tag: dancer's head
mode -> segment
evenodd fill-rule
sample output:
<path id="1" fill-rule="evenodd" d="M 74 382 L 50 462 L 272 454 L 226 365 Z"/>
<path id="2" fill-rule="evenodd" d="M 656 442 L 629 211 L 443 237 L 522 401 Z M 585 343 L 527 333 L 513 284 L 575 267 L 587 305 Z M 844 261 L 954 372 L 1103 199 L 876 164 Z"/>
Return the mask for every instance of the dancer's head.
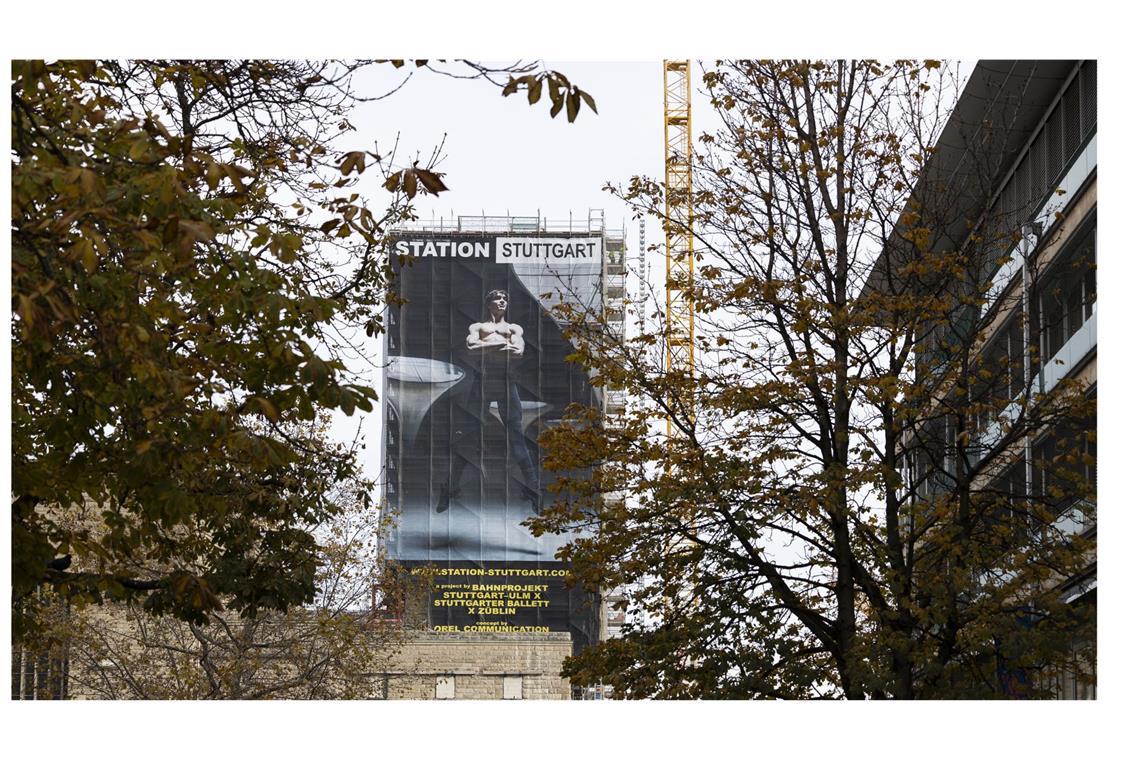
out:
<path id="1" fill-rule="evenodd" d="M 487 292 L 484 303 L 487 311 L 494 316 L 499 316 L 505 314 L 509 299 L 507 292 L 501 289 L 494 289 Z"/>

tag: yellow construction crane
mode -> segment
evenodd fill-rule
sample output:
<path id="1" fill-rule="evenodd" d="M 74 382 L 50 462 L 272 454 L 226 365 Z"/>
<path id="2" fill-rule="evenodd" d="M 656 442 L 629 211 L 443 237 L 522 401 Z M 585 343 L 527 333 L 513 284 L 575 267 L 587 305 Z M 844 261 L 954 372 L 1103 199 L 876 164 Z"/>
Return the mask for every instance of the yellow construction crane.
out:
<path id="1" fill-rule="evenodd" d="M 665 60 L 663 64 L 664 88 L 665 162 L 665 214 L 663 223 L 666 246 L 666 312 L 665 317 L 666 371 L 679 370 L 691 379 L 695 370 L 695 329 L 694 306 L 691 292 L 694 272 L 692 186 L 691 68 L 689 60 Z M 688 575 L 689 605 L 698 605 L 698 567 L 694 562 Z M 684 536 L 674 546 L 665 550 L 688 554 L 698 551 L 696 543 Z M 680 411 L 687 416 L 695 415 L 694 398 L 690 388 L 686 386 L 681 394 L 685 404 Z M 696 530 L 691 505 L 683 508 L 682 518 L 690 530 Z M 673 440 L 676 432 L 671 418 L 667 418 L 667 438 Z"/>
<path id="2" fill-rule="evenodd" d="M 693 300 L 686 290 L 692 286 L 694 271 L 693 244 L 691 89 L 690 60 L 666 60 L 663 64 L 664 87 L 665 165 L 665 208 L 664 231 L 666 246 L 666 304 L 665 325 L 666 347 L 666 370 L 683 369 L 691 376 L 694 370 L 695 333 Z M 672 436 L 672 421 L 668 423 L 668 435 Z"/>

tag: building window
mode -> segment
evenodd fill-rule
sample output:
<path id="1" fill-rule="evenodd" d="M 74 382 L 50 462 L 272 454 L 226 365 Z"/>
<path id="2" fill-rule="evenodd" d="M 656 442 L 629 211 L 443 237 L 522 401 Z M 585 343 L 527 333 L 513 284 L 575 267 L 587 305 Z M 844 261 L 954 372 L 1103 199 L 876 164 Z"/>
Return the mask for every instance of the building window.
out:
<path id="1" fill-rule="evenodd" d="M 995 204 L 1001 225 L 1014 229 L 1022 223 L 1033 218 L 1096 130 L 1096 61 L 1086 61 L 1048 116 L 1043 130 L 1014 171 L 1013 175 L 1001 190 Z M 986 271 L 986 277 L 992 276 L 993 271 Z"/>
<path id="2" fill-rule="evenodd" d="M 999 475 L 990 480 L 979 492 L 980 504 L 983 511 L 983 526 L 996 545 L 1006 549 L 1021 545 L 1029 535 L 1029 522 L 1025 503 L 1026 493 L 1026 472 L 1024 456 L 1016 456 Z"/>
<path id="3" fill-rule="evenodd" d="M 1083 63 L 1081 71 L 1081 89 L 1082 133 L 1088 134 L 1096 130 L 1096 107 L 1097 99 L 1096 86 L 1097 72 L 1096 68 L 1097 62 L 1093 60 Z"/>
<path id="4" fill-rule="evenodd" d="M 1049 513 L 1055 518 L 1079 501 L 1096 502 L 1096 430 L 1097 420 L 1095 409 L 1089 418 L 1058 426 L 1034 442 L 1032 449 L 1033 460 L 1032 475 L 1032 495 L 1040 502 L 1046 505 Z"/>
<path id="5" fill-rule="evenodd" d="M 12 687 L 11 696 L 12 700 L 57 700 L 68 699 L 69 659 L 67 648 L 58 648 L 46 653 L 28 651 L 14 645 L 12 649 Z"/>
<path id="6" fill-rule="evenodd" d="M 1096 301 L 1096 231 L 1094 226 L 1069 247 L 1049 269 L 1038 288 L 1037 306 L 1038 316 L 1038 345 L 1041 359 L 1046 362 L 1055 356 L 1065 344 L 1092 316 Z"/>
<path id="7" fill-rule="evenodd" d="M 910 476 L 909 481 L 910 495 L 920 501 L 927 501 L 950 489 L 951 478 L 950 473 L 954 472 L 952 437 L 948 417 L 937 417 L 924 423 L 908 441 L 904 455 Z"/>
<path id="8" fill-rule="evenodd" d="M 455 676 L 437 676 L 436 680 L 435 695 L 435 699 L 455 699 Z"/>
<path id="9" fill-rule="evenodd" d="M 1074 646 L 1072 655 L 1069 662 L 1051 668 L 1043 674 L 1042 684 L 1045 689 L 1051 692 L 1053 698 L 1063 700 L 1096 700 L 1096 672 L 1095 649 L 1078 641 Z"/>
<path id="10" fill-rule="evenodd" d="M 523 680 L 522 676 L 505 676 L 503 679 L 503 699 L 512 700 L 519 700 L 523 699 Z"/>
<path id="11" fill-rule="evenodd" d="M 984 350 L 976 368 L 971 383 L 971 396 L 974 404 L 977 429 L 982 433 L 994 422 L 1009 402 L 1018 398 L 1025 388 L 1024 363 L 1024 342 L 1021 316 L 1015 314 L 997 333 Z"/>

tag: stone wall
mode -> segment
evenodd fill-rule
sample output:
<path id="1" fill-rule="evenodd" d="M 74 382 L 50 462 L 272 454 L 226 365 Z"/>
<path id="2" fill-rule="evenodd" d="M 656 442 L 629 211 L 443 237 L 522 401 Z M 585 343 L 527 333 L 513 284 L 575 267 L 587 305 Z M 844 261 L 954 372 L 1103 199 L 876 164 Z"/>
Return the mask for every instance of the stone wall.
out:
<path id="1" fill-rule="evenodd" d="M 429 632 L 410 633 L 407 642 L 386 660 L 383 671 L 374 673 L 376 688 L 375 698 L 384 699 L 502 699 L 508 679 L 521 678 L 521 698 L 526 699 L 570 699 L 570 683 L 559 675 L 563 662 L 571 653 L 570 633 L 529 634 L 509 633 L 464 634 Z M 437 697 L 437 683 L 439 678 L 454 679 L 440 688 L 441 696 Z M 454 686 L 453 697 L 442 696 L 450 693 L 449 684 Z"/>
<path id="2" fill-rule="evenodd" d="M 265 655 L 243 661 L 247 673 L 241 693 L 215 689 L 200 664 L 200 648 L 186 626 L 176 621 L 151 617 L 136 608 L 110 604 L 69 613 L 65 622 L 71 635 L 57 692 L 40 694 L 31 686 L 37 678 L 27 678 L 20 663 L 32 660 L 16 658 L 13 673 L 13 698 L 134 699 L 256 698 L 260 685 L 296 683 L 265 695 L 273 698 L 374 699 L 570 699 L 570 683 L 559 676 L 563 662 L 573 651 L 570 633 L 456 633 L 368 628 L 351 653 L 342 653 L 340 667 L 365 677 L 349 690 L 336 673 L 307 672 L 311 662 L 286 647 L 294 640 L 306 642 L 303 631 L 290 628 L 304 620 L 283 619 L 274 626 L 263 624 L 256 639 L 266 646 L 279 643 L 283 646 L 258 651 Z M 221 671 L 233 671 L 235 665 L 226 658 L 233 654 L 212 648 L 212 660 Z M 222 628 L 213 624 L 205 632 L 222 638 Z M 230 628 L 241 628 L 242 620 L 228 620 Z M 442 678 L 446 682 L 437 690 L 437 681 Z"/>

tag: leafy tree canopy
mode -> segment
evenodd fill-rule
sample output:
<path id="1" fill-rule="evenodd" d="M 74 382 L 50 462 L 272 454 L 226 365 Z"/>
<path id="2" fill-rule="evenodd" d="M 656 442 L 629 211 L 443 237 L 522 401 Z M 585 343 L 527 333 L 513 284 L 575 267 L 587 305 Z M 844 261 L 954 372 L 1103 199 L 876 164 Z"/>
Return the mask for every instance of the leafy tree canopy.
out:
<path id="1" fill-rule="evenodd" d="M 1073 665 L 1073 641 L 1091 642 L 1091 609 L 1065 603 L 1065 585 L 1094 562 L 1095 533 L 1060 527 L 1059 514 L 1094 519 L 1095 485 L 1089 476 L 1096 407 L 1079 377 L 1044 392 L 1025 388 L 1021 352 L 990 362 L 981 350 L 999 325 L 1023 326 L 1019 295 L 984 315 L 990 276 L 1016 243 L 1028 208 L 983 210 L 1000 187 L 1008 150 L 1021 147 L 1007 127 L 1013 114 L 995 111 L 985 129 L 947 119 L 957 86 L 951 68 L 936 61 L 724 61 L 704 75 L 721 125 L 702 137 L 693 165 L 692 228 L 697 245 L 695 275 L 672 282 L 691 301 L 698 327 L 697 365 L 692 376 L 681 361 L 667 368 L 658 312 L 625 341 L 600 329 L 596 314 L 577 320 L 578 360 L 608 389 L 629 393 L 629 411 L 606 425 L 566 424 L 547 433 L 548 467 L 593 467 L 591 483 L 562 482 L 565 498 L 534 522 L 540 530 L 587 529 L 564 553 L 582 583 L 628 589 L 632 621 L 622 636 L 571 659 L 564 672 L 578 684 L 611 683 L 620 697 L 995 697 L 1038 692 L 1050 668 Z M 664 217 L 664 187 L 648 178 L 635 178 L 624 192 L 629 203 L 678 234 L 689 230 L 690 219 Z M 956 130 L 966 150 L 943 163 L 936 147 L 943 129 Z M 1056 438 L 1055 449 L 1025 448 L 1045 434 Z M 1026 457 L 1037 476 L 1026 490 Z"/>
<path id="2" fill-rule="evenodd" d="M 36 600 L 45 586 L 74 599 L 142 599 L 147 610 L 199 623 L 224 606 L 246 616 L 313 600 L 319 551 L 309 528 L 338 512 L 331 495 L 351 480 L 354 457 L 349 448 L 298 432 L 322 410 L 370 410 L 377 393 L 347 372 L 344 357 L 354 328 L 376 335 L 385 301 L 384 230 L 409 215 L 409 200 L 419 190 L 437 194 L 446 188 L 434 165 L 394 168 L 391 154 L 334 150 L 334 139 L 351 131 L 350 108 L 358 98 L 352 78 L 367 66 L 415 70 L 441 64 L 262 61 L 15 61 L 12 68 L 12 521 L 14 629 L 17 637 L 35 629 Z M 461 62 L 458 74 L 532 92 L 546 83 L 557 110 L 590 98 L 561 76 L 526 64 L 499 71 Z M 371 209 L 356 187 L 362 174 L 378 170 L 388 177 L 394 200 L 380 211 Z"/>

